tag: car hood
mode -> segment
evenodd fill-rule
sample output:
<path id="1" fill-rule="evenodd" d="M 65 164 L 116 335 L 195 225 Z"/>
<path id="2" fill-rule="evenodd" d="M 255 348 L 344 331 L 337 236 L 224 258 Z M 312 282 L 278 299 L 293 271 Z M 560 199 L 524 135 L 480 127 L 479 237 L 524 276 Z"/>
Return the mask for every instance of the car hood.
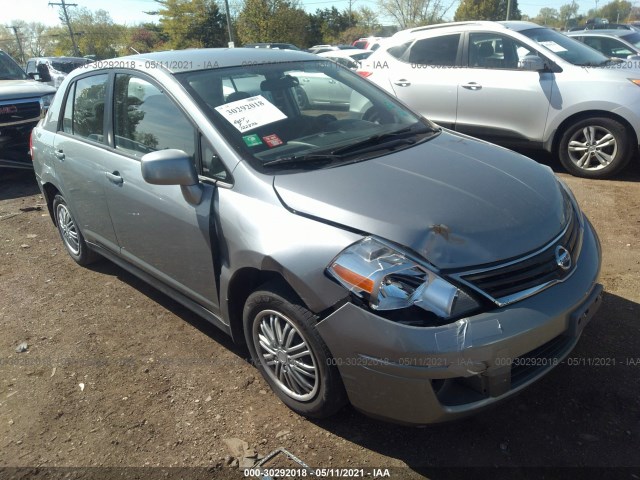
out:
<path id="1" fill-rule="evenodd" d="M 48 85 L 32 80 L 0 80 L 0 101 L 5 100 L 11 100 L 32 97 L 39 97 L 56 92 L 56 89 Z"/>
<path id="2" fill-rule="evenodd" d="M 502 261 L 526 254 L 546 244 L 559 234 L 565 225 L 568 214 L 562 188 L 550 169 L 512 151 L 462 135 L 444 132 L 437 137 L 413 147 L 374 159 L 337 167 L 299 173 L 278 175 L 274 178 L 274 187 L 284 205 L 294 212 L 381 237 L 411 249 L 440 269 L 454 269 Z"/>

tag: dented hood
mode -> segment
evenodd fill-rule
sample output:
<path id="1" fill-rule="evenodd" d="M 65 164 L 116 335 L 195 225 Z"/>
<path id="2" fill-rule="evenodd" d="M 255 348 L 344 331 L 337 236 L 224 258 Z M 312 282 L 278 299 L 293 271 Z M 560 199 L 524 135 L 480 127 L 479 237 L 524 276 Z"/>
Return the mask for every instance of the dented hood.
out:
<path id="1" fill-rule="evenodd" d="M 437 137 L 413 147 L 377 158 L 339 167 L 275 176 L 274 187 L 286 207 L 294 211 L 384 238 L 410 248 L 441 269 L 469 267 L 517 257 L 543 246 L 559 234 L 566 223 L 565 204 L 561 188 L 550 169 L 514 152 L 458 134 L 444 132 Z"/>

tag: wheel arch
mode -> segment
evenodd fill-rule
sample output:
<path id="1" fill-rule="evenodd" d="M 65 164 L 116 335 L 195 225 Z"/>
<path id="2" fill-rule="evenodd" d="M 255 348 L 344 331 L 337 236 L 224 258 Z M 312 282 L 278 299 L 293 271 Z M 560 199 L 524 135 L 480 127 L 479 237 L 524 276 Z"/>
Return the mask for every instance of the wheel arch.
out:
<path id="1" fill-rule="evenodd" d="M 43 184 L 42 189 L 49 214 L 54 225 L 58 225 L 57 224 L 53 210 L 53 203 L 56 195 L 60 194 L 60 190 L 56 186 L 49 182 Z"/>
<path id="2" fill-rule="evenodd" d="M 555 155 L 558 155 L 560 143 L 564 132 L 569 125 L 587 118 L 598 117 L 604 117 L 618 122 L 625 126 L 630 135 L 630 138 L 634 148 L 638 151 L 638 136 L 635 129 L 625 118 L 610 111 L 594 109 L 576 113 L 568 117 L 561 122 L 556 129 L 550 147 L 548 150 Z"/>
<path id="3" fill-rule="evenodd" d="M 262 285 L 269 283 L 276 283 L 281 287 L 285 289 L 302 305 L 309 309 L 305 303 L 290 284 L 280 272 L 272 270 L 262 270 L 252 267 L 244 267 L 235 272 L 231 278 L 227 287 L 226 304 L 227 312 L 232 338 L 236 344 L 246 344 L 243 329 L 243 314 L 244 306 L 249 295 Z"/>

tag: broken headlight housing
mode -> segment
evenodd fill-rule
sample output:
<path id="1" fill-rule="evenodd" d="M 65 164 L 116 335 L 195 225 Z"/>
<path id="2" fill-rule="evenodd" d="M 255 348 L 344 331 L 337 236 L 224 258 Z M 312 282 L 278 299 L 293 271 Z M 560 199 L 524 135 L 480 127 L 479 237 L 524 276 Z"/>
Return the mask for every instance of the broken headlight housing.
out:
<path id="1" fill-rule="evenodd" d="M 450 319 L 459 317 L 478 308 L 479 304 L 469 295 L 449 282 L 397 250 L 371 237 L 366 238 L 346 248 L 335 258 L 327 269 L 328 274 L 354 294 L 368 303 L 371 309 L 380 311 L 401 309 L 416 306 L 434 314 L 443 319 Z"/>

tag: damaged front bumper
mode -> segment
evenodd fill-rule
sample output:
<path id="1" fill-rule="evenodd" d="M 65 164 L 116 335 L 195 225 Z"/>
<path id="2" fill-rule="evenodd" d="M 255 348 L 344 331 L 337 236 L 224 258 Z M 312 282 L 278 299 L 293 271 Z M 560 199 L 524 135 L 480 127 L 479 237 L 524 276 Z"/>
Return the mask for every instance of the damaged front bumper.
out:
<path id="1" fill-rule="evenodd" d="M 338 366 L 352 406 L 371 416 L 404 424 L 427 424 L 452 420 L 474 413 L 516 393 L 543 376 L 562 361 L 574 348 L 582 331 L 601 304 L 602 286 L 596 283 L 601 263 L 600 244 L 588 220 L 585 224 L 582 250 L 575 269 L 570 278 L 536 295 L 511 305 L 463 319 L 451 324 L 435 327 L 416 327 L 390 321 L 351 303 L 346 304 L 321 321 L 317 327 L 333 356 L 332 361 Z"/>

